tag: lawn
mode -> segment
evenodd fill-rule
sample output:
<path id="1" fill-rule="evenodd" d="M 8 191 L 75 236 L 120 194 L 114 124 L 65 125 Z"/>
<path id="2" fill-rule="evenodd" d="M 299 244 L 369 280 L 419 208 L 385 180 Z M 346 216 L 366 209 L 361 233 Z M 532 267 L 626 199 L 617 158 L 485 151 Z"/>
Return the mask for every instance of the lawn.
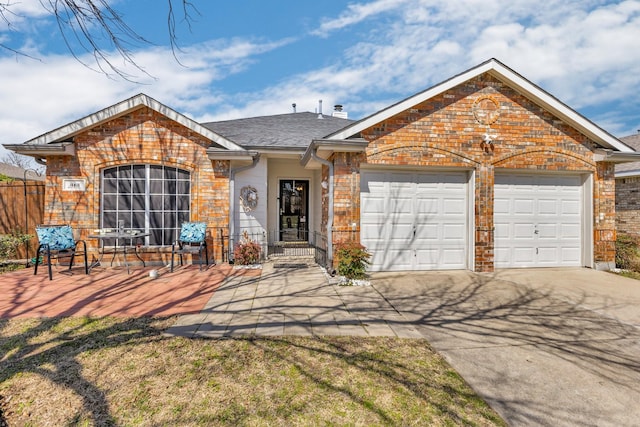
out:
<path id="1" fill-rule="evenodd" d="M 506 425 L 501 419 L 425 341 L 390 338 L 332 337 L 249 337 L 242 339 L 189 339 L 165 336 L 163 332 L 176 318 L 117 319 L 113 318 L 63 318 L 59 319 L 0 319 L 0 426 L 124 425 L 129 426 L 294 425 Z"/>

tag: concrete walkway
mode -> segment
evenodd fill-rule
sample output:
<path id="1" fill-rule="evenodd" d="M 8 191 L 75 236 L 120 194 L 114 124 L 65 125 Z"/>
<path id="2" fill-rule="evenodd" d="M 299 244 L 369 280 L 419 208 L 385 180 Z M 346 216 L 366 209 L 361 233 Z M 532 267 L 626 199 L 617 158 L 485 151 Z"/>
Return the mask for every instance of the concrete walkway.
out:
<path id="1" fill-rule="evenodd" d="M 249 335 L 265 336 L 294 335 L 392 336 L 406 338 L 423 338 L 416 328 L 401 314 L 394 309 L 373 286 L 340 286 L 332 284 L 322 269 L 316 265 L 305 266 L 280 264 L 276 261 L 264 263 L 261 277 L 236 276 L 228 278 L 216 291 L 200 314 L 182 315 L 175 325 L 165 332 L 175 336 L 216 338 Z"/>

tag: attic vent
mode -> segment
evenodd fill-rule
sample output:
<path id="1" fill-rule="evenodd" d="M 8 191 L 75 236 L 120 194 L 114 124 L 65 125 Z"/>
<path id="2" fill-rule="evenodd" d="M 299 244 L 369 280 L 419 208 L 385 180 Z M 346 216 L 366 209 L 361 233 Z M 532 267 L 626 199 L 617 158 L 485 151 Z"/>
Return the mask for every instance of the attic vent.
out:
<path id="1" fill-rule="evenodd" d="M 334 110 L 332 113 L 332 117 L 342 118 L 343 119 L 347 119 L 348 117 L 348 113 L 344 111 L 343 110 L 343 106 L 339 104 L 334 105 Z"/>

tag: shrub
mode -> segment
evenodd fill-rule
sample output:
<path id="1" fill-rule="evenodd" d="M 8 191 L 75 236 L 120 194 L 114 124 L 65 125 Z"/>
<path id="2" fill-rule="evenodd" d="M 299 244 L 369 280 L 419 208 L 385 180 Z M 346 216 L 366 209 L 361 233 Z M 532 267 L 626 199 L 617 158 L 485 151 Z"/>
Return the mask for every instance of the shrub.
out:
<path id="1" fill-rule="evenodd" d="M 616 267 L 627 270 L 640 271 L 640 252 L 637 238 L 626 234 L 619 233 L 615 243 L 616 255 L 615 259 L 616 263 Z"/>
<path id="2" fill-rule="evenodd" d="M 371 254 L 367 252 L 365 247 L 359 243 L 354 241 L 348 241 L 344 242 L 340 242 L 336 244 L 335 257 L 337 264 L 337 270 L 338 274 L 347 278 L 348 279 L 364 279 L 366 276 L 366 269 L 370 262 Z"/>
<path id="3" fill-rule="evenodd" d="M 21 230 L 13 230 L 11 234 L 7 235 L 0 235 L 0 260 L 6 260 L 12 257 L 16 254 L 19 247 L 28 241 L 34 236 L 27 234 L 23 234 Z"/>
<path id="4" fill-rule="evenodd" d="M 242 238 L 241 242 L 236 245 L 234 249 L 234 263 L 240 265 L 244 265 L 257 264 L 260 260 L 261 248 L 260 244 L 250 239 L 247 232 L 245 231 Z"/>

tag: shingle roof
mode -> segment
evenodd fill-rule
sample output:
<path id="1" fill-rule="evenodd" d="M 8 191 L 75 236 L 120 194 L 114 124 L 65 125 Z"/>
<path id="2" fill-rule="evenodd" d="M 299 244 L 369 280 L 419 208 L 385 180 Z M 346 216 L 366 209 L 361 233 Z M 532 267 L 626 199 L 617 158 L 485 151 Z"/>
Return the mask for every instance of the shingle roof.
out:
<path id="1" fill-rule="evenodd" d="M 640 175 L 640 162 L 631 162 L 627 163 L 621 163 L 615 165 L 615 173 L 621 173 L 625 172 L 627 175 L 633 171 L 638 171 L 637 175 Z M 618 138 L 623 142 L 635 150 L 640 152 L 640 133 Z"/>
<path id="2" fill-rule="evenodd" d="M 324 115 L 319 119 L 318 114 L 309 112 L 294 113 L 215 122 L 202 123 L 203 126 L 245 148 L 306 148 L 312 140 L 324 137 L 352 123 L 351 120 Z"/>

